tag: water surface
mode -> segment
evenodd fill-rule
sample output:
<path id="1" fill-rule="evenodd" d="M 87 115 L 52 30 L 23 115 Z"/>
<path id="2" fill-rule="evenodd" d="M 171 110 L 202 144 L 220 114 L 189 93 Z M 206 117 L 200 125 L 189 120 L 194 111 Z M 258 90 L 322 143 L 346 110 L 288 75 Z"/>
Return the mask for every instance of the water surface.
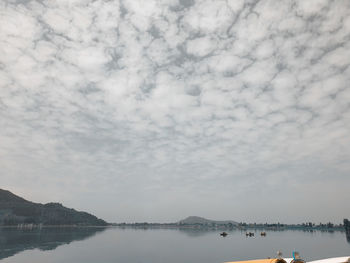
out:
<path id="1" fill-rule="evenodd" d="M 273 257 L 279 249 L 286 257 L 290 257 L 293 250 L 299 251 L 304 259 L 311 260 L 328 257 L 345 256 L 350 255 L 350 244 L 343 232 L 324 232 L 316 231 L 312 232 L 294 231 L 268 231 L 266 237 L 261 237 L 257 231 L 254 237 L 246 237 L 245 232 L 237 230 L 228 231 L 228 236 L 224 238 L 219 235 L 219 231 L 205 231 L 189 229 L 184 230 L 172 229 L 132 229 L 110 228 L 105 229 L 97 228 L 55 228 L 36 230 L 26 230 L 8 229 L 2 228 L 0 232 L 0 263 L 20 263 L 24 262 L 49 263 L 73 262 L 78 263 L 108 262 L 137 263 L 213 263 L 234 260 L 242 260 L 260 258 Z"/>

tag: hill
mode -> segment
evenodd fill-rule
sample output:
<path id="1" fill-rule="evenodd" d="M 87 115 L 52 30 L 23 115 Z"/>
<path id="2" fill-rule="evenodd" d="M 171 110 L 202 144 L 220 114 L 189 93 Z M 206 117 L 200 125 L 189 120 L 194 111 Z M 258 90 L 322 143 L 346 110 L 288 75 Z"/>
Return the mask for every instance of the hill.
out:
<path id="1" fill-rule="evenodd" d="M 196 216 L 190 216 L 185 219 L 179 221 L 178 224 L 185 224 L 192 225 L 196 224 L 203 225 L 208 225 L 212 224 L 221 225 L 226 225 L 230 224 L 234 225 L 238 225 L 238 223 L 234 221 L 230 220 L 219 220 L 221 221 L 215 220 L 211 220 L 204 218 Z"/>
<path id="2" fill-rule="evenodd" d="M 68 208 L 59 203 L 53 203 L 43 204 L 31 202 L 20 197 L 8 191 L 0 189 L 0 225 L 15 225 L 24 223 L 27 224 L 34 223 L 32 224 L 55 225 L 85 225 L 104 226 L 108 224 L 104 220 L 100 219 L 95 216 L 85 212 L 76 211 L 75 209 Z"/>

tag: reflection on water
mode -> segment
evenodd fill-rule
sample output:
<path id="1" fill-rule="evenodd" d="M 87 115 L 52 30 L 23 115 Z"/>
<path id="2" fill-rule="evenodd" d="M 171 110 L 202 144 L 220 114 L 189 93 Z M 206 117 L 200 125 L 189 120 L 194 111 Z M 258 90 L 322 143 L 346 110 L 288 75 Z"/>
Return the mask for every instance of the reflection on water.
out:
<path id="1" fill-rule="evenodd" d="M 51 250 L 55 249 L 59 246 L 70 243 L 74 241 L 86 239 L 93 236 L 97 233 L 105 230 L 105 228 L 83 227 L 63 227 L 59 228 L 49 227 L 51 228 L 33 229 L 31 230 L 27 229 L 5 228 L 0 228 L 0 260 L 14 255 L 24 250 L 33 249 L 37 248 L 41 250 Z"/>
<path id="2" fill-rule="evenodd" d="M 218 231 L 217 230 L 213 230 L 209 229 L 204 231 L 200 229 L 182 228 L 181 229 L 180 227 L 179 232 L 185 234 L 190 237 L 199 237 L 207 235 L 214 232 L 214 233 L 218 233 Z"/>

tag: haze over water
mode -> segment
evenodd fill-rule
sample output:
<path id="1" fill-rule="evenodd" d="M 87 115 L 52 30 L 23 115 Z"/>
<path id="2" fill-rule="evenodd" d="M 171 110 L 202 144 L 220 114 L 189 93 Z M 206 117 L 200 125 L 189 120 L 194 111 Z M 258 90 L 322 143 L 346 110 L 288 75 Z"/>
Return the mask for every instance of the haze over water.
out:
<path id="1" fill-rule="evenodd" d="M 293 250 L 300 252 L 302 257 L 307 261 L 330 257 L 349 256 L 350 244 L 343 232 L 324 232 L 316 231 L 312 232 L 294 231 L 268 231 L 266 237 L 261 237 L 258 230 L 255 237 L 246 237 L 245 232 L 237 230 L 228 231 L 228 236 L 224 238 L 220 236 L 218 231 L 212 231 L 165 229 L 131 229 L 109 228 L 103 231 L 90 229 L 88 230 L 78 229 L 67 231 L 60 229 L 42 230 L 42 234 L 37 230 L 20 232 L 20 236 L 17 229 L 2 229 L 2 238 L 0 242 L 1 253 L 5 251 L 16 251 L 15 255 L 6 258 L 1 254 L 1 263 L 26 263 L 30 262 L 43 263 L 60 263 L 64 262 L 85 263 L 94 263 L 98 262 L 111 263 L 180 263 L 219 263 L 232 260 L 244 260 L 260 258 L 275 257 L 278 250 L 282 251 L 285 257 L 291 257 Z"/>

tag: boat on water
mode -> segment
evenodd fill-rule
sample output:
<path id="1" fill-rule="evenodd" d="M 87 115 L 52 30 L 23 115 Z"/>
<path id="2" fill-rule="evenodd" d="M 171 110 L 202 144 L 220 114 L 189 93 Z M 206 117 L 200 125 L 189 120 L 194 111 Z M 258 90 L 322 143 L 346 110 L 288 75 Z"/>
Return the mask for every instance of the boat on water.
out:
<path id="1" fill-rule="evenodd" d="M 261 259 L 244 261 L 240 261 L 224 262 L 227 263 L 306 263 L 307 262 L 302 259 L 300 258 L 298 253 L 293 253 L 293 258 L 283 258 L 281 257 L 275 258 Z M 345 256 L 347 257 L 336 257 L 312 261 L 308 261 L 307 263 L 350 263 L 350 256 Z"/>
<path id="2" fill-rule="evenodd" d="M 289 263 L 292 261 L 283 260 L 285 259 L 275 258 L 270 258 L 268 259 L 258 259 L 254 260 L 240 261 L 224 262 L 227 263 Z"/>
<path id="3" fill-rule="evenodd" d="M 227 263 L 287 263 L 302 262 L 306 262 L 302 260 L 300 261 L 296 261 L 292 258 L 271 258 L 269 259 L 261 259 L 244 261 L 240 261 L 224 262 Z M 309 261 L 306 263 L 350 263 L 350 256 L 346 256 L 348 257 L 338 257 L 323 259 L 313 261 Z"/>
<path id="4" fill-rule="evenodd" d="M 345 256 L 347 257 L 336 257 L 324 259 L 317 260 L 315 261 L 311 261 L 307 263 L 350 263 L 350 256 Z"/>

